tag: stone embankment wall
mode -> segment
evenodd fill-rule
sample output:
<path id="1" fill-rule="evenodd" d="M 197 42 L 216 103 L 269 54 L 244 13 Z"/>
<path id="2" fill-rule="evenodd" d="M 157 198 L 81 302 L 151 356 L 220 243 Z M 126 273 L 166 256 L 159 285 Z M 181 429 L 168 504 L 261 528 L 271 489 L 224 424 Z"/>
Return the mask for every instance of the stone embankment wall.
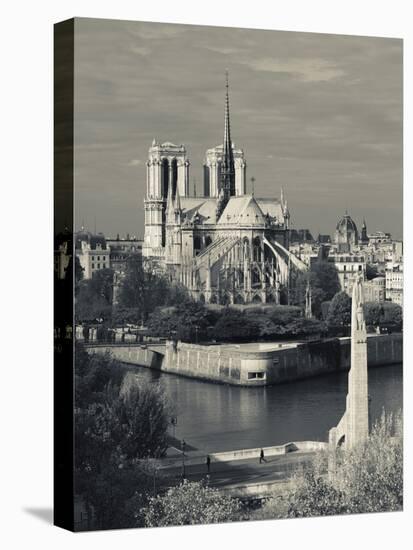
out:
<path id="1" fill-rule="evenodd" d="M 89 352 L 104 353 L 110 353 L 115 358 L 125 363 L 161 370 L 162 364 L 164 358 L 163 355 L 137 344 L 89 344 L 85 346 Z"/>
<path id="2" fill-rule="evenodd" d="M 126 363 L 139 365 L 185 376 L 238 385 L 253 386 L 260 386 L 294 381 L 340 370 L 347 370 L 350 366 L 350 338 L 334 338 L 321 341 L 301 343 L 296 345 L 288 345 L 270 349 L 251 351 L 241 348 L 215 345 L 211 346 L 168 342 L 161 351 L 148 348 L 144 349 L 138 344 L 88 346 L 88 349 L 99 352 L 110 351 L 114 357 Z M 403 339 L 401 334 L 392 334 L 368 337 L 368 363 L 370 367 L 402 362 Z"/>

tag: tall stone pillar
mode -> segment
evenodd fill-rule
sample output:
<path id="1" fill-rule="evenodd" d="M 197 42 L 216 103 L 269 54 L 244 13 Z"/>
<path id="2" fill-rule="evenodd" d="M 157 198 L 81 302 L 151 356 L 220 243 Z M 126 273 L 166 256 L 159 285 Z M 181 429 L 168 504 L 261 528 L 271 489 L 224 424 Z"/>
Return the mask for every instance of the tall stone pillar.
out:
<path id="1" fill-rule="evenodd" d="M 353 288 L 352 305 L 352 324 L 351 347 L 351 367 L 349 375 L 349 409 L 347 425 L 348 432 L 347 445 L 350 448 L 357 444 L 366 440 L 368 436 L 368 381 L 367 358 L 367 335 L 363 309 L 364 299 L 362 282 L 360 277 L 355 283 Z"/>
<path id="2" fill-rule="evenodd" d="M 346 449 L 350 449 L 368 439 L 369 427 L 368 377 L 367 362 L 367 336 L 363 308 L 364 299 L 362 278 L 358 277 L 353 286 L 352 301 L 351 342 L 351 365 L 348 377 L 348 391 L 346 399 L 346 410 L 338 425 L 329 431 L 329 442 L 332 450 L 342 444 Z"/>

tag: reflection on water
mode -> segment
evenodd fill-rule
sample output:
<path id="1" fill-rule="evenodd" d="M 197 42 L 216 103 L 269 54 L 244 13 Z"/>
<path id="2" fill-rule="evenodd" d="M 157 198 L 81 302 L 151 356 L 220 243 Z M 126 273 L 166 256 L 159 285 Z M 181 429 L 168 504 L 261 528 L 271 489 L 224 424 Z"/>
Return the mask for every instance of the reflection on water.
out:
<path id="1" fill-rule="evenodd" d="M 159 372 L 141 367 L 137 367 L 132 369 L 140 377 L 150 380 L 160 379 L 171 401 L 175 406 L 178 419 L 175 436 L 180 439 L 184 438 L 190 444 L 207 452 L 266 446 L 301 440 L 327 440 L 328 430 L 337 424 L 345 409 L 345 400 L 347 389 L 347 372 L 337 373 L 293 383 L 261 388 L 246 388 L 210 383 Z M 371 398 L 371 412 L 373 421 L 379 417 L 383 408 L 387 411 L 394 411 L 402 407 L 402 364 L 369 369 L 369 394 Z"/>

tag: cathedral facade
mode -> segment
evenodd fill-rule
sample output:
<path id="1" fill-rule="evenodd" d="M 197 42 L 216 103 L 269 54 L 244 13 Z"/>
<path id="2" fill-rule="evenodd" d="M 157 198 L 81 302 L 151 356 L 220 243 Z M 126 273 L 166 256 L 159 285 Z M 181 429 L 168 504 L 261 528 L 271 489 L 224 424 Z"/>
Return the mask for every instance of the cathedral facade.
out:
<path id="1" fill-rule="evenodd" d="M 292 262 L 299 268 L 307 268 L 302 265 L 297 265 L 298 259 L 289 253 L 289 225 L 290 215 L 287 203 L 281 192 L 281 198 L 258 198 L 246 192 L 246 163 L 243 150 L 237 149 L 231 139 L 228 82 L 227 78 L 225 100 L 224 137 L 223 144 L 207 150 L 204 163 L 204 196 L 191 196 L 189 186 L 189 162 L 185 146 L 153 140 L 147 163 L 147 189 L 144 201 L 145 217 L 145 232 L 142 252 L 146 266 L 167 273 L 172 280 L 185 286 L 194 298 L 207 303 L 279 303 L 281 287 L 287 285 Z"/>

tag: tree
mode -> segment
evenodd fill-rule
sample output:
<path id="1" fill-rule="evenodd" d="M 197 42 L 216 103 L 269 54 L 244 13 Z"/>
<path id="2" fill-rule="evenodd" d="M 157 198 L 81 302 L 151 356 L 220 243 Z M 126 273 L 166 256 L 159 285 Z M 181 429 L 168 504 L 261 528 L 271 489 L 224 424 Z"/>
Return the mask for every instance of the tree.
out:
<path id="1" fill-rule="evenodd" d="M 148 328 L 154 336 L 171 337 L 173 336 L 180 340 L 187 342 L 193 342 L 205 340 L 208 336 L 208 329 L 214 321 L 216 314 L 206 308 L 204 304 L 187 299 L 180 302 L 177 306 L 155 310 L 150 316 L 148 322 Z"/>
<path id="2" fill-rule="evenodd" d="M 188 300 L 188 295 L 186 290 L 182 286 L 170 283 L 165 276 L 160 275 L 149 269 L 145 269 L 143 262 L 142 257 L 137 255 L 133 255 L 128 258 L 126 267 L 125 276 L 122 280 L 119 288 L 118 303 L 119 308 L 134 308 L 135 314 L 140 311 L 140 318 L 145 321 L 150 313 L 151 313 L 158 307 L 178 304 Z"/>
<path id="3" fill-rule="evenodd" d="M 371 280 L 378 276 L 379 275 L 378 271 L 377 266 L 370 264 L 367 263 L 366 266 L 366 276 L 367 280 Z"/>
<path id="4" fill-rule="evenodd" d="M 321 304 L 326 301 L 331 300 L 336 293 L 340 291 L 340 284 L 337 270 L 334 263 L 323 260 L 319 260 L 313 264 L 310 272 L 301 272 L 296 276 L 291 293 L 291 297 L 293 304 L 303 308 L 305 303 L 305 294 L 308 283 L 310 284 L 312 296 L 312 309 L 315 316 L 320 319 L 322 313 L 321 308 Z"/>
<path id="5" fill-rule="evenodd" d="M 249 316 L 244 313 L 229 308 L 225 310 L 216 323 L 213 329 L 213 336 L 216 340 L 223 341 L 246 341 L 256 339 L 259 335 L 260 330 L 258 320 L 253 316 Z"/>
<path id="6" fill-rule="evenodd" d="M 391 325 L 400 330 L 403 323 L 403 311 L 400 305 L 390 302 L 379 303 L 375 302 L 368 302 L 364 304 L 364 309 L 366 324 L 375 326 L 386 325 Z"/>
<path id="7" fill-rule="evenodd" d="M 159 384 L 136 379 L 135 375 L 129 372 L 124 377 L 120 390 L 116 392 L 116 387 L 109 383 L 98 402 L 91 402 L 78 411 L 78 443 L 77 447 L 80 453 L 84 448 L 87 455 L 95 456 L 97 466 L 107 447 L 107 454 L 118 450 L 126 459 L 139 459 L 151 457 L 158 458 L 164 455 L 167 448 L 167 431 L 170 413 L 164 390 Z M 91 452 L 96 446 L 96 452 Z"/>
<path id="8" fill-rule="evenodd" d="M 276 306 L 269 311 L 269 316 L 272 322 L 276 325 L 283 325 L 287 324 L 300 317 L 302 313 L 301 308 L 296 306 Z"/>
<path id="9" fill-rule="evenodd" d="M 91 279 L 83 280 L 79 282 L 78 286 L 79 290 L 76 299 L 75 310 L 76 318 L 81 321 L 89 321 L 101 318 L 107 320 L 111 318 L 113 293 L 113 277 L 114 273 L 112 269 L 107 268 L 95 271 Z"/>
<path id="10" fill-rule="evenodd" d="M 326 321 L 328 327 L 341 327 L 348 326 L 351 322 L 351 313 L 352 301 L 346 292 L 342 291 L 334 296 L 330 304 Z"/>
<path id="11" fill-rule="evenodd" d="M 75 490 L 89 511 L 93 508 L 96 522 L 94 526 L 98 528 L 131 527 L 136 525 L 136 510 L 146 505 L 150 494 L 164 486 L 166 482 L 160 475 L 157 480 L 145 465 L 147 457 L 160 457 L 165 453 L 168 422 L 170 414 L 164 391 L 160 385 L 138 380 L 131 372 L 125 375 L 119 364 L 107 355 L 90 355 L 80 348 L 76 354 L 75 454 Z M 119 375 L 124 377 L 119 389 Z"/>
<path id="12" fill-rule="evenodd" d="M 240 519 L 241 506 L 238 500 L 221 494 L 219 490 L 211 488 L 204 482 L 190 482 L 186 480 L 180 485 L 169 489 L 164 496 L 159 495 L 149 500 L 149 505 L 144 512 L 146 527 L 152 527 L 219 523 L 231 521 L 236 521 Z"/>
<path id="13" fill-rule="evenodd" d="M 130 459 L 154 457 L 158 458 L 164 455 L 167 448 L 167 432 L 170 415 L 167 399 L 163 387 L 158 383 L 152 383 L 142 380 L 138 380 L 133 373 L 129 372 L 125 376 L 119 394 L 119 398 L 113 403 L 113 413 L 118 422 L 115 429 L 112 433 L 111 437 L 119 446 L 125 456 Z"/>
<path id="14" fill-rule="evenodd" d="M 109 384 L 118 391 L 125 373 L 125 369 L 121 362 L 114 359 L 108 354 L 103 355 L 101 354 L 89 353 L 83 348 L 82 344 L 77 343 L 75 353 L 75 407 L 80 408 L 84 408 L 93 403 L 101 403 L 107 398 L 106 391 Z"/>
<path id="15" fill-rule="evenodd" d="M 140 309 L 135 307 L 128 308 L 124 307 L 115 307 L 112 312 L 112 326 L 123 326 L 126 324 L 131 324 L 138 325 L 142 321 Z"/>
<path id="16" fill-rule="evenodd" d="M 390 302 L 384 302 L 382 305 L 382 323 L 386 325 L 386 323 L 395 325 L 401 329 L 403 322 L 403 311 L 402 307 L 398 304 Z"/>

